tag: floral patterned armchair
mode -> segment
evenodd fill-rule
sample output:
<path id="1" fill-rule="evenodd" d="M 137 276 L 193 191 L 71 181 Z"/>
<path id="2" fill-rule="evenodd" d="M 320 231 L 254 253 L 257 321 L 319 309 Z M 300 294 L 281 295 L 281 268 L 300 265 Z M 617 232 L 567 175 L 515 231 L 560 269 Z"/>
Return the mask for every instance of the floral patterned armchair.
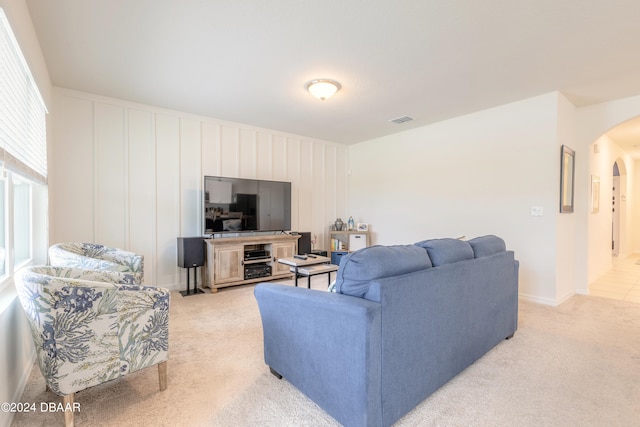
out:
<path id="1" fill-rule="evenodd" d="M 168 329 L 170 294 L 166 289 L 121 283 L 126 279 L 126 274 L 46 266 L 21 268 L 15 275 L 16 289 L 28 319 L 37 355 L 37 362 L 48 387 L 57 394 L 63 396 L 64 407 L 74 407 L 74 393 L 153 365 L 158 363 L 160 390 L 165 390 L 167 385 L 166 362 L 168 358 Z M 73 425 L 73 411 L 65 411 L 65 421 L 67 426 Z"/>
<path id="2" fill-rule="evenodd" d="M 132 277 L 132 283 L 137 284 L 142 284 L 144 277 L 143 266 L 144 268 L 144 256 L 120 249 L 92 243 L 80 243 L 70 242 L 52 245 L 49 249 L 49 257 L 51 265 L 55 266 L 89 270 L 112 271 L 129 273 Z"/>

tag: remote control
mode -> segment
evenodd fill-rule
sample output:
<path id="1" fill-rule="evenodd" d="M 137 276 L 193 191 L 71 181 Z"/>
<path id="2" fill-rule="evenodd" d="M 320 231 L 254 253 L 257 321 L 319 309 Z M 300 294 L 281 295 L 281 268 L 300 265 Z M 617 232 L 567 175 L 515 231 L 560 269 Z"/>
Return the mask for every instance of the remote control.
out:
<path id="1" fill-rule="evenodd" d="M 317 256 L 313 254 L 307 254 L 308 257 L 313 258 L 317 258 Z"/>
<path id="2" fill-rule="evenodd" d="M 305 255 L 294 255 L 294 259 L 295 258 L 303 260 L 306 260 L 307 258 L 307 256 Z"/>

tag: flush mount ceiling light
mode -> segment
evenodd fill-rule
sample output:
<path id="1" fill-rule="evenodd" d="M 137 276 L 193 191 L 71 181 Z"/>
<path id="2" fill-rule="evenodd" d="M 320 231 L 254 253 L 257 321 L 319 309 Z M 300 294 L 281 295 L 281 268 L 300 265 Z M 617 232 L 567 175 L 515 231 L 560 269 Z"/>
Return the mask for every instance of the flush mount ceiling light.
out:
<path id="1" fill-rule="evenodd" d="M 311 81 L 306 84 L 306 89 L 315 97 L 323 101 L 328 98 L 334 95 L 342 86 L 337 82 L 329 79 L 316 79 Z"/>

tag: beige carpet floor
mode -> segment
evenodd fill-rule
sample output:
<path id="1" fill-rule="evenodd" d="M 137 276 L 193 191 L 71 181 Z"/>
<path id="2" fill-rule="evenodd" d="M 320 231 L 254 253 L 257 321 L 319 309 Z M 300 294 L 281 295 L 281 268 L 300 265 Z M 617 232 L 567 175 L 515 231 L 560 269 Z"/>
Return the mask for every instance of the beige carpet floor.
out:
<path id="1" fill-rule="evenodd" d="M 640 426 L 640 304 L 595 297 L 575 296 L 559 307 L 553 308 L 526 302 L 520 302 L 519 328 L 513 339 L 503 342 L 423 402 L 395 425 L 402 426 Z M 170 327 L 170 352 L 168 390 L 159 392 L 156 368 L 151 368 L 75 394 L 82 409 L 76 415 L 76 426 L 339 426 L 332 418 L 284 380 L 278 380 L 270 374 L 262 359 L 262 332 L 258 308 L 253 295 L 253 285 L 223 289 L 219 293 L 185 297 L 172 292 Z M 34 367 L 21 402 L 58 402 L 57 395 L 45 391 L 44 381 L 38 369 Z M 62 413 L 38 412 L 15 414 L 12 427 L 63 425 Z M 326 288 L 326 276 L 316 277 L 312 287 L 319 289 Z"/>

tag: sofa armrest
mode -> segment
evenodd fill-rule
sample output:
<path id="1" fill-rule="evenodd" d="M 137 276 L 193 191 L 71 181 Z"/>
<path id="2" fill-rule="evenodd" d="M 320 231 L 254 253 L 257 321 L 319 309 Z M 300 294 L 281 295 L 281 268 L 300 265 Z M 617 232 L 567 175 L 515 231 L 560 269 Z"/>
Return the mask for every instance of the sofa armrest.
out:
<path id="1" fill-rule="evenodd" d="M 367 425 L 367 420 L 380 419 L 381 350 L 381 311 L 378 303 L 356 297 L 283 285 L 265 283 L 257 285 L 254 292 L 258 303 L 263 323 L 265 362 L 276 371 L 344 425 Z"/>

